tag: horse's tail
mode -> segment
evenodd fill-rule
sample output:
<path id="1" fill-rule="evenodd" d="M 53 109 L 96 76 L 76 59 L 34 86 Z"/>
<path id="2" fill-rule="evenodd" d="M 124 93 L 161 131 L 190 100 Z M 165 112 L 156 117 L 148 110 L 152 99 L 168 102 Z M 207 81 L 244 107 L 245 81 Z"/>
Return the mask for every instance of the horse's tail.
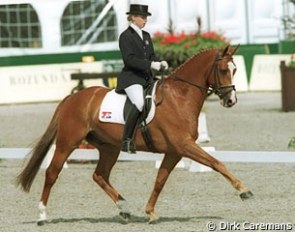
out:
<path id="1" fill-rule="evenodd" d="M 50 123 L 47 128 L 45 132 L 37 143 L 33 148 L 30 153 L 31 155 L 32 153 L 30 160 L 22 171 L 17 177 L 16 182 L 17 186 L 20 185 L 25 192 L 29 192 L 32 184 L 45 157 L 47 153 L 55 139 L 57 131 L 58 122 L 59 114 L 60 107 L 63 101 L 58 105 L 58 106 L 52 118 Z"/>

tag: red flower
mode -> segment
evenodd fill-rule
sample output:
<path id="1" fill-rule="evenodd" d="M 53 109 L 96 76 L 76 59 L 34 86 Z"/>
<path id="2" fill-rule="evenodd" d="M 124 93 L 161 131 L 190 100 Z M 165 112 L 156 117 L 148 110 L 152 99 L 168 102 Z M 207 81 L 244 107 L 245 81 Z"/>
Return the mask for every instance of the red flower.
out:
<path id="1" fill-rule="evenodd" d="M 161 37 L 165 36 L 165 34 L 161 32 L 156 32 L 153 37 L 153 38 L 157 39 L 158 38 L 163 38 Z"/>
<path id="2" fill-rule="evenodd" d="M 211 39 L 217 39 L 220 37 L 214 32 L 212 32 L 208 31 L 210 32 L 205 32 L 201 34 L 201 37 Z"/>
<path id="3" fill-rule="evenodd" d="M 163 37 L 162 42 L 162 43 L 167 45 L 172 44 L 177 44 L 183 42 L 184 38 L 184 36 L 183 35 L 179 35 L 171 34 L 165 37 Z"/>
<path id="4" fill-rule="evenodd" d="M 189 44 L 185 44 L 184 47 L 185 49 L 189 49 L 190 47 L 190 45 Z"/>
<path id="5" fill-rule="evenodd" d="M 154 34 L 154 39 L 160 39 L 159 43 L 162 45 L 178 44 L 184 42 L 186 38 L 190 37 L 183 32 L 179 34 L 166 34 L 158 32 Z"/>
<path id="6" fill-rule="evenodd" d="M 227 43 L 227 39 L 223 36 L 215 32 L 209 31 L 207 32 L 205 32 L 201 34 L 201 37 L 206 39 L 219 40 L 223 41 Z"/>

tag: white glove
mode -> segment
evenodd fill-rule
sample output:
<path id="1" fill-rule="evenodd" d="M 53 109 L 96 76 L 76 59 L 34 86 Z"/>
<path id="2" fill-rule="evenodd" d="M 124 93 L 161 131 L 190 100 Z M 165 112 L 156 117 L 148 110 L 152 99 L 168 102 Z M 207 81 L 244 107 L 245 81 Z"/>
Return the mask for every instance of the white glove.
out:
<path id="1" fill-rule="evenodd" d="M 161 60 L 161 65 L 164 70 L 168 70 L 169 66 L 167 62 L 168 61 L 163 60 L 162 62 Z"/>
<path id="2" fill-rule="evenodd" d="M 158 71 L 160 71 L 161 67 L 161 62 L 152 61 L 151 64 L 151 69 Z"/>

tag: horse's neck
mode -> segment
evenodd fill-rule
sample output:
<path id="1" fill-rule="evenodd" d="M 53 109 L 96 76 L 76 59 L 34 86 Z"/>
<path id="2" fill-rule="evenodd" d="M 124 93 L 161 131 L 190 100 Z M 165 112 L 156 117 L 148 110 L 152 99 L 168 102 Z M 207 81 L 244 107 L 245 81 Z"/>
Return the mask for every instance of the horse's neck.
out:
<path id="1" fill-rule="evenodd" d="M 207 80 L 214 58 L 216 54 L 216 50 L 209 50 L 193 57 L 176 70 L 167 80 L 168 89 L 171 97 L 171 101 L 179 99 L 179 103 L 182 111 L 198 116 L 201 110 L 208 92 L 203 88 L 208 88 Z M 180 78 L 189 82 L 186 82 L 174 79 L 175 77 Z M 202 87 L 196 87 L 200 85 Z"/>
<path id="2" fill-rule="evenodd" d="M 194 56 L 187 61 L 178 68 L 176 70 L 174 74 L 176 76 L 178 76 L 190 82 L 207 88 L 208 86 L 207 79 L 206 79 L 208 76 L 214 60 L 214 58 L 216 55 L 216 50 L 214 49 L 209 49 L 211 50 L 204 51 Z"/>
<path id="3" fill-rule="evenodd" d="M 206 93 L 202 90 L 198 88 L 184 82 L 176 80 L 172 78 L 168 78 L 165 82 L 165 89 L 169 90 L 164 92 L 165 98 L 168 102 L 169 105 L 173 106 L 175 110 L 179 110 L 183 113 L 187 114 L 188 115 L 194 115 L 198 117 L 204 103 L 206 97 Z"/>

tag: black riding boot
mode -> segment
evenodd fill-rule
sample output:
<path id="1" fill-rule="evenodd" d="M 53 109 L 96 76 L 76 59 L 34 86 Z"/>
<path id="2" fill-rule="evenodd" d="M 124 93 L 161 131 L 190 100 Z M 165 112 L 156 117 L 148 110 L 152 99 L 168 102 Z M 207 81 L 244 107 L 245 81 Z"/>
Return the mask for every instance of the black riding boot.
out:
<path id="1" fill-rule="evenodd" d="M 123 151 L 134 154 L 136 153 L 136 148 L 134 143 L 133 142 L 134 133 L 137 126 L 138 119 L 141 112 L 139 111 L 135 105 L 132 105 L 129 112 L 128 113 L 125 124 L 123 135 L 123 140 L 122 144 L 121 151 Z"/>

